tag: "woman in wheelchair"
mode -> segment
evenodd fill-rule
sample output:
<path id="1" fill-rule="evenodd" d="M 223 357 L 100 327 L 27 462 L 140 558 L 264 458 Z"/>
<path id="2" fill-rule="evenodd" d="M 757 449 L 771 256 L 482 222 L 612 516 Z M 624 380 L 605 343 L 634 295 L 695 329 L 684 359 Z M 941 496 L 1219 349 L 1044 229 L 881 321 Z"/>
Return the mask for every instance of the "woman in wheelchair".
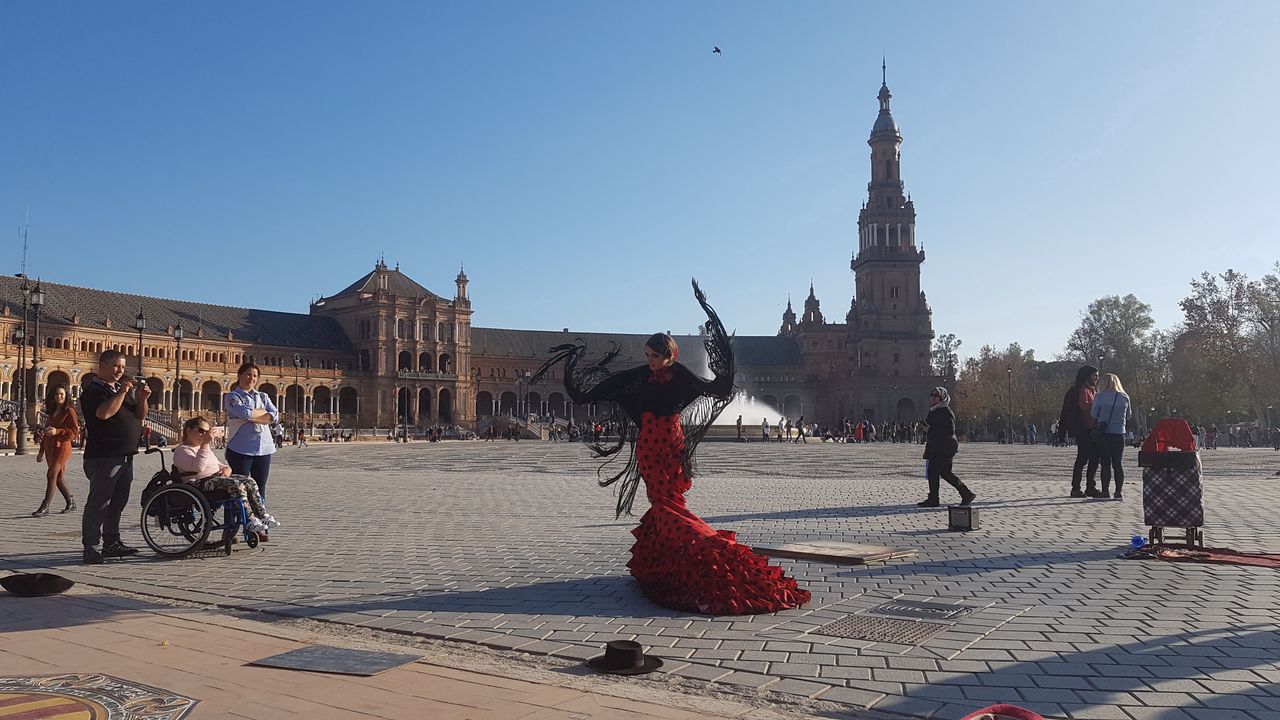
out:
<path id="1" fill-rule="evenodd" d="M 261 499 L 257 484 L 251 477 L 232 474 L 229 466 L 220 462 L 210 447 L 212 430 L 210 423 L 197 415 L 184 423 L 180 443 L 173 453 L 173 464 L 185 481 L 196 485 L 205 492 L 222 491 L 237 497 L 249 506 L 250 514 L 246 528 L 264 540 L 267 529 L 277 527 L 281 524 L 268 513 Z"/>

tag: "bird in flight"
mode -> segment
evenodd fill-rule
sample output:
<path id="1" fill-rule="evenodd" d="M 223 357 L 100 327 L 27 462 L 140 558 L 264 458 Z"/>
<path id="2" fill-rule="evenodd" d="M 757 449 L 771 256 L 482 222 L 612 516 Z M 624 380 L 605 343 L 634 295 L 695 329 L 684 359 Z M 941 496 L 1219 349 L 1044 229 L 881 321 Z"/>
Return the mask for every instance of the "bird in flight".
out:
<path id="1" fill-rule="evenodd" d="M 721 49 L 717 46 L 713 46 L 713 54 L 722 54 Z"/>

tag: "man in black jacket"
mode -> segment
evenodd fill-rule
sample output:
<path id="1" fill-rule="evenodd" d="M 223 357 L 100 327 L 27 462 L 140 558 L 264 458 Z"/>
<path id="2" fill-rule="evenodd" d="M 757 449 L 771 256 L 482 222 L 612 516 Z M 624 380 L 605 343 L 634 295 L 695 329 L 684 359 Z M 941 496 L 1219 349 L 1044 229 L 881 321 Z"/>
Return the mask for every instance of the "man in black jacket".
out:
<path id="1" fill-rule="evenodd" d="M 142 421 L 147 416 L 147 401 L 152 391 L 148 386 L 125 374 L 125 355 L 112 349 L 101 353 L 97 376 L 83 388 L 80 400 L 88 435 L 84 454 L 84 472 L 91 485 L 82 516 L 83 561 L 87 564 L 101 564 L 104 557 L 123 557 L 136 554 L 137 550 L 124 544 L 120 536 L 120 517 L 128 503 L 133 474 L 133 456 L 137 453 Z M 96 549 L 99 539 L 103 542 L 102 552 Z"/>

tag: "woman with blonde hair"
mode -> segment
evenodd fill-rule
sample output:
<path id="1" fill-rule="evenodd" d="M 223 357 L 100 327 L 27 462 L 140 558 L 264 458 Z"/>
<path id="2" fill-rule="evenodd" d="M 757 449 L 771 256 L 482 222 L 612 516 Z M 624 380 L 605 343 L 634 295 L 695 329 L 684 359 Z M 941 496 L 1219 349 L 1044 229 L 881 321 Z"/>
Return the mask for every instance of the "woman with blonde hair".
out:
<path id="1" fill-rule="evenodd" d="M 1104 389 L 1095 396 L 1090 413 L 1097 424 L 1093 430 L 1101 465 L 1101 491 L 1098 497 L 1111 497 L 1122 500 L 1122 488 L 1124 477 L 1122 462 L 1126 433 L 1126 423 L 1133 418 L 1130 399 L 1117 375 L 1113 373 L 1106 373 L 1102 385 Z M 1114 472 L 1115 490 L 1114 496 L 1110 494 L 1110 482 Z"/>

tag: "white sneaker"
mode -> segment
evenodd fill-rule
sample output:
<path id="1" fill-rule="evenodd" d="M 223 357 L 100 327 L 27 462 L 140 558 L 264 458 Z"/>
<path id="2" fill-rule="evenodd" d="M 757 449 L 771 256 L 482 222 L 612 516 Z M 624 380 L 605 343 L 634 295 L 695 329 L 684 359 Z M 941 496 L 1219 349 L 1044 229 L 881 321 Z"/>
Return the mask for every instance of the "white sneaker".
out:
<path id="1" fill-rule="evenodd" d="M 246 525 L 246 529 L 250 532 L 257 533 L 267 532 L 268 528 L 262 521 L 255 517 L 251 517 Z"/>
<path id="2" fill-rule="evenodd" d="M 267 514 L 262 517 L 262 522 L 269 528 L 277 528 L 281 526 L 281 524 L 271 514 Z"/>

